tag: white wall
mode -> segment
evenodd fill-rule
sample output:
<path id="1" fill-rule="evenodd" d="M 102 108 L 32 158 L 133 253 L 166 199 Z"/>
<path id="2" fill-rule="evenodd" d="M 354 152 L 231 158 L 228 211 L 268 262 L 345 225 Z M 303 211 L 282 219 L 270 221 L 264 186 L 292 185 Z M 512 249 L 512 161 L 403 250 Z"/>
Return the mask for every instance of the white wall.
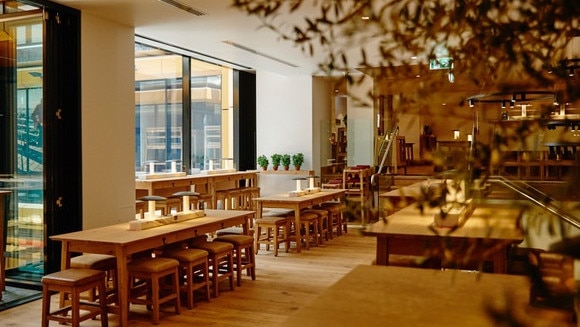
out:
<path id="1" fill-rule="evenodd" d="M 266 155 L 270 161 L 270 156 L 275 153 L 291 155 L 300 152 L 304 154 L 305 160 L 301 170 L 313 170 L 313 156 L 312 77 L 308 75 L 284 76 L 265 71 L 257 71 L 256 78 L 257 101 L 256 105 L 257 133 L 257 155 Z M 260 175 L 259 180 L 262 195 L 286 192 L 295 188 L 295 183 L 292 179 L 296 175 Z"/>
<path id="2" fill-rule="evenodd" d="M 82 104 L 83 224 L 84 229 L 112 224 L 133 219 L 135 211 L 135 186 L 134 163 L 135 144 L 134 135 L 135 131 L 134 88 L 134 29 L 128 26 L 124 26 L 83 13 L 81 37 L 82 45 Z"/>
<path id="3" fill-rule="evenodd" d="M 369 76 L 365 76 L 361 83 L 348 84 L 347 117 L 347 162 L 348 166 L 363 165 L 374 165 L 374 136 L 375 124 L 373 110 L 373 102 L 368 96 L 368 92 L 373 91 L 373 80 Z M 362 74 L 354 77 L 356 81 Z"/>
<path id="4" fill-rule="evenodd" d="M 317 176 L 320 176 L 320 166 L 326 165 L 327 159 L 332 158 L 332 153 L 329 140 L 331 129 L 330 121 L 334 97 L 333 86 L 332 82 L 321 77 L 313 77 L 312 106 L 312 111 L 313 123 L 312 127 L 313 135 L 313 147 L 312 168 Z"/>

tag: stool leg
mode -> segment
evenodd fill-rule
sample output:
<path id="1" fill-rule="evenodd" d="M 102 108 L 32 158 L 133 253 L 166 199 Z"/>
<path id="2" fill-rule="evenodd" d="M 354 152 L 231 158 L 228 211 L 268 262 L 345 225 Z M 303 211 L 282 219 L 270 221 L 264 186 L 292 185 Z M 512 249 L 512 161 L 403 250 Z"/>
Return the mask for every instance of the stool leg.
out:
<path id="1" fill-rule="evenodd" d="M 240 287 L 241 285 L 242 271 L 241 266 L 242 268 L 242 251 L 241 247 L 236 247 L 235 249 L 235 253 L 236 269 L 237 267 L 236 272 L 237 286 Z"/>
<path id="2" fill-rule="evenodd" d="M 272 229 L 274 229 L 273 233 L 274 251 L 274 255 L 277 256 L 278 254 L 278 250 L 279 246 L 278 241 L 278 235 L 279 231 L 277 226 Z"/>
<path id="3" fill-rule="evenodd" d="M 234 264 L 233 260 L 234 260 L 233 256 L 233 252 L 228 255 L 228 261 L 229 269 L 232 270 L 233 270 L 233 264 Z M 234 278 L 233 273 L 232 273 L 229 278 L 230 290 L 234 291 Z"/>
<path id="4" fill-rule="evenodd" d="M 176 294 L 176 298 L 174 299 L 175 303 L 175 314 L 180 314 L 181 310 L 180 305 L 180 297 L 179 278 L 179 270 L 177 267 L 174 272 L 172 276 L 173 276 L 173 281 L 174 291 Z M 192 296 L 193 298 L 193 293 Z"/>
<path id="5" fill-rule="evenodd" d="M 246 257 L 252 264 L 252 266 L 247 270 L 247 274 L 254 280 L 256 279 L 255 268 L 256 263 L 255 258 L 254 252 L 252 248 L 251 247 L 247 247 L 249 248 L 246 248 Z"/>
<path id="6" fill-rule="evenodd" d="M 214 297 L 217 298 L 219 294 L 218 275 L 218 261 L 216 256 L 214 256 L 211 261 L 212 265 L 212 271 L 211 275 L 212 279 L 212 285 L 213 289 Z"/>
<path id="7" fill-rule="evenodd" d="M 194 278 L 193 277 L 193 269 L 194 271 L 192 264 L 187 264 L 185 269 L 187 288 L 187 305 L 188 309 L 192 309 L 194 304 L 193 283 Z"/>
<path id="8" fill-rule="evenodd" d="M 106 286 L 104 282 L 100 284 L 99 285 L 98 293 L 99 297 L 99 304 L 101 311 L 101 326 L 104 327 L 108 327 L 108 316 L 107 297 Z"/>
<path id="9" fill-rule="evenodd" d="M 159 293 L 160 289 L 159 280 L 159 276 L 153 276 L 155 277 L 151 279 L 151 289 L 152 295 L 151 293 L 152 299 L 153 321 L 154 324 L 159 324 L 160 318 L 160 314 Z"/>
<path id="10" fill-rule="evenodd" d="M 75 327 L 79 327 L 80 323 L 79 321 L 80 319 L 80 292 L 77 288 L 73 288 L 73 289 L 70 295 L 71 297 L 71 304 L 72 326 Z"/>
<path id="11" fill-rule="evenodd" d="M 50 293 L 48 289 L 48 286 L 44 285 L 43 287 L 42 306 L 42 327 L 48 327 L 49 323 L 48 316 L 50 312 L 50 307 L 51 297 Z"/>

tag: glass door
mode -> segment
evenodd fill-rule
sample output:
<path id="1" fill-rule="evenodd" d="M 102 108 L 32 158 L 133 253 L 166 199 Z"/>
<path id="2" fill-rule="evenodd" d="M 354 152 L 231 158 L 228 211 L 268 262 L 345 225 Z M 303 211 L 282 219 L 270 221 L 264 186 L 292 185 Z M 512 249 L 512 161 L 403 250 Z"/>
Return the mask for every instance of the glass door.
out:
<path id="1" fill-rule="evenodd" d="M 1 2 L 0 21 L 0 74 L 3 97 L 0 108 L 1 128 L 6 131 L 0 136 L 2 157 L 0 165 L 0 190 L 9 191 L 9 195 L 0 200 L 4 201 L 1 214 L 3 227 L 3 247 L 7 282 L 18 283 L 37 283 L 44 273 L 44 262 L 45 234 L 43 194 L 44 154 L 43 83 L 43 27 L 42 12 L 39 8 L 16 2 Z"/>

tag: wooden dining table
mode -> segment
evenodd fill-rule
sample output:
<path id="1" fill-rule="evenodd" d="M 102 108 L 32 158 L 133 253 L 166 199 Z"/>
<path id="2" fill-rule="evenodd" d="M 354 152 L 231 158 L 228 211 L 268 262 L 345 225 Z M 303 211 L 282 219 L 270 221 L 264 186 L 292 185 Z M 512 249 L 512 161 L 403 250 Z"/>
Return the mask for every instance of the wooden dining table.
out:
<path id="1" fill-rule="evenodd" d="M 301 196 L 292 196 L 288 193 L 282 193 L 263 197 L 255 198 L 256 206 L 256 219 L 261 219 L 264 208 L 275 208 L 290 209 L 294 211 L 295 222 L 295 226 L 300 226 L 300 211 L 325 202 L 340 200 L 344 197 L 346 190 L 342 189 L 321 189 L 320 192 L 312 193 Z M 299 241 L 301 238 L 301 233 L 300 228 L 296 228 L 296 250 L 299 254 L 301 251 L 301 242 Z"/>
<path id="2" fill-rule="evenodd" d="M 117 260 L 118 294 L 118 307 L 112 307 L 120 316 L 120 326 L 128 326 L 129 292 L 129 282 L 127 264 L 132 254 L 143 251 L 162 247 L 168 244 L 184 241 L 196 236 L 214 232 L 224 228 L 241 225 L 245 233 L 248 233 L 249 222 L 255 215 L 255 211 L 221 210 L 205 210 L 206 216 L 176 223 L 168 224 L 144 230 L 129 230 L 129 222 L 64 234 L 51 236 L 51 240 L 62 242 L 62 253 L 61 266 L 63 270 L 69 268 L 71 256 L 76 253 L 89 253 L 115 255 Z"/>
<path id="3" fill-rule="evenodd" d="M 451 270 L 432 270 L 405 267 L 358 265 L 314 300 L 310 301 L 276 327 L 361 326 L 369 327 L 398 326 L 432 326 L 453 327 L 457 326 L 482 327 L 502 325 L 493 318 L 510 318 L 501 314 L 509 314 L 523 326 L 577 326 L 573 322 L 572 312 L 532 306 L 529 301 L 530 284 L 527 276 L 495 274 L 484 274 Z M 513 322 L 510 324 L 504 320 L 504 325 L 517 325 Z M 492 317 L 492 312 L 499 313 Z"/>
<path id="4" fill-rule="evenodd" d="M 514 205 L 476 207 L 468 218 L 463 221 L 457 229 L 434 227 L 434 216 L 436 209 L 428 207 L 422 214 L 416 205 L 409 205 L 382 220 L 367 226 L 363 233 L 377 238 L 376 253 L 376 265 L 389 265 L 390 255 L 424 256 L 437 253 L 439 259 L 444 260 L 452 253 L 455 259 L 481 262 L 486 261 L 493 261 L 493 271 L 499 273 L 505 273 L 507 269 L 507 261 L 508 249 L 513 245 L 521 243 L 524 237 L 519 222 L 523 209 Z"/>

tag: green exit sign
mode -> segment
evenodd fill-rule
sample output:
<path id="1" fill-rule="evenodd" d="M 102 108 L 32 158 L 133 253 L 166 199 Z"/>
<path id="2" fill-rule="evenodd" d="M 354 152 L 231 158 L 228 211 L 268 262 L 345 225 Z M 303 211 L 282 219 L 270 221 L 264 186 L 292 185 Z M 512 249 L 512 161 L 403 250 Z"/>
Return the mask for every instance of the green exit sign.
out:
<path id="1" fill-rule="evenodd" d="M 430 59 L 429 66 L 430 66 L 430 70 L 437 70 L 452 69 L 453 67 L 453 59 L 451 58 L 438 58 L 434 59 Z"/>

